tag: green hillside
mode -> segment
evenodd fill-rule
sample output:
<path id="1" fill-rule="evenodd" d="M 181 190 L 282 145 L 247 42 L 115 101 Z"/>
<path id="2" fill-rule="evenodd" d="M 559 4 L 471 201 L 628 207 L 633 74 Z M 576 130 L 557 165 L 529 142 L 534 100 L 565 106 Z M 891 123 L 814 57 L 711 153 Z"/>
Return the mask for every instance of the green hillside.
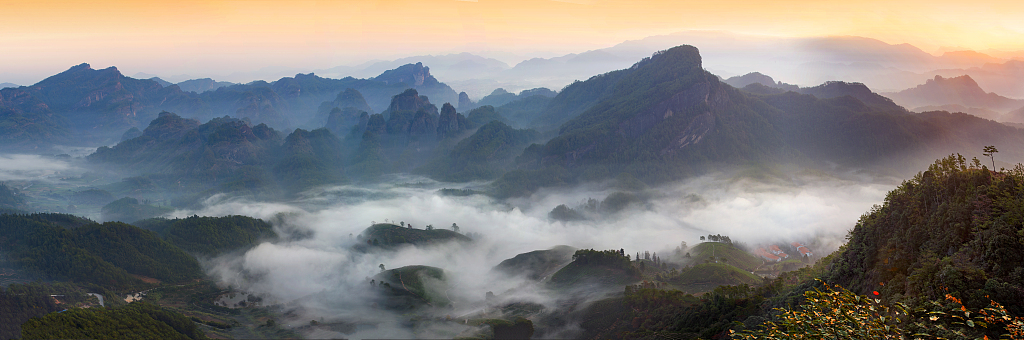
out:
<path id="1" fill-rule="evenodd" d="M 551 276 L 549 281 L 552 286 L 560 288 L 576 287 L 593 284 L 605 286 L 619 286 L 634 283 L 641 279 L 640 271 L 632 265 L 632 262 L 618 251 L 612 250 L 600 251 L 582 249 L 575 252 L 571 262 Z"/>
<path id="2" fill-rule="evenodd" d="M 569 246 L 560 245 L 547 250 L 540 250 L 519 254 L 512 258 L 504 260 L 493 268 L 495 270 L 510 275 L 522 275 L 533 280 L 539 280 L 545 275 L 558 268 L 572 261 L 572 256 L 577 249 Z"/>
<path id="3" fill-rule="evenodd" d="M 155 233 L 122 223 L 112 222 L 101 224 L 91 224 L 68 229 L 52 223 L 45 216 L 33 215 L 5 215 L 0 215 L 0 245 L 12 261 L 43 279 L 97 284 L 104 287 L 123 288 L 140 284 L 139 280 L 131 275 L 140 275 L 170 282 L 180 282 L 203 277 L 203 273 L 197 261 L 180 249 L 164 241 Z"/>
<path id="4" fill-rule="evenodd" d="M 863 215 L 850 233 L 847 244 L 814 265 L 781 274 L 779 278 L 763 283 L 724 263 L 699 265 L 683 273 L 688 283 L 708 278 L 735 281 L 734 285 L 719 287 L 703 295 L 698 303 L 680 292 L 643 288 L 627 293 L 627 297 L 607 302 L 621 304 L 619 309 L 588 309 L 584 314 L 600 317 L 603 323 L 582 325 L 589 338 L 611 338 L 625 333 L 637 337 L 671 334 L 691 337 L 712 338 L 736 330 L 756 330 L 767 321 L 779 322 L 777 308 L 806 315 L 800 322 L 812 328 L 819 324 L 830 329 L 840 326 L 864 330 L 863 317 L 887 316 L 888 333 L 900 338 L 902 333 L 924 332 L 945 338 L 1007 338 L 1010 329 L 1002 326 L 1024 314 L 1022 281 L 1024 269 L 1024 243 L 1020 240 L 1024 232 L 1024 164 L 1007 171 L 993 172 L 957 154 L 938 161 L 888 194 L 884 205 L 876 206 Z M 994 307 L 994 302 L 1006 307 L 1006 317 L 983 321 L 977 310 Z M 897 307 L 897 303 L 905 304 L 912 313 L 892 318 L 877 311 Z M 852 317 L 853 322 L 823 317 L 840 313 Z M 958 316 L 973 320 L 974 326 L 954 318 Z M 835 284 L 852 290 L 844 294 Z M 989 315 L 1004 315 L 993 308 Z M 811 296 L 817 296 L 814 305 L 808 303 Z M 986 322 L 987 327 L 978 327 L 978 322 Z M 684 283 L 678 278 L 671 283 Z"/>
<path id="5" fill-rule="evenodd" d="M 480 128 L 472 135 L 458 142 L 448 154 L 441 157 L 436 157 L 416 171 L 442 181 L 461 182 L 483 179 L 487 180 L 496 178 L 504 173 L 505 169 L 523 149 L 539 136 L 535 130 L 517 130 L 499 121 L 491 121 Z"/>
<path id="6" fill-rule="evenodd" d="M 451 303 L 445 292 L 448 287 L 444 270 L 434 267 L 418 265 L 414 265 L 384 271 L 374 277 L 378 286 L 385 290 L 385 298 L 389 300 L 386 304 L 398 307 L 414 307 L 424 304 L 435 306 L 444 306 Z"/>
<path id="7" fill-rule="evenodd" d="M 181 219 L 173 219 L 157 218 L 138 221 L 134 224 L 141 228 L 153 231 L 163 236 L 165 240 L 186 251 L 209 256 L 215 256 L 224 252 L 255 246 L 258 242 L 278 237 L 270 224 L 260 219 L 244 216 L 234 215 L 222 217 L 206 217 L 194 216 Z"/>
<path id="8" fill-rule="evenodd" d="M 719 286 L 738 285 L 744 284 L 753 285 L 761 284 L 763 280 L 759 277 L 749 272 L 725 263 L 705 263 L 681 270 L 678 275 L 669 278 L 668 282 L 678 286 L 684 287 L 683 291 L 691 291 L 687 288 L 694 288 L 701 287 L 696 290 L 707 291 Z"/>
<path id="9" fill-rule="evenodd" d="M 947 293 L 959 297 L 969 306 L 985 306 L 991 299 L 1003 304 L 1016 315 L 1024 315 L 1024 222 L 1024 166 L 1019 165 L 1010 171 L 994 172 L 976 165 L 969 165 L 964 158 L 954 155 L 938 161 L 888 194 L 884 206 L 874 208 L 862 216 L 851 233 L 849 241 L 835 261 L 827 279 L 862 295 L 877 291 L 887 300 L 906 301 L 916 306 L 927 300 L 941 300 Z"/>
<path id="10" fill-rule="evenodd" d="M 362 232 L 359 236 L 359 240 L 365 243 L 358 246 L 359 249 L 368 249 L 375 248 L 392 249 L 398 247 L 407 245 L 416 246 L 426 246 L 455 241 L 458 242 L 468 242 L 472 241 L 470 238 L 452 230 L 442 229 L 427 230 L 415 228 L 408 228 L 393 224 L 380 223 L 373 225 Z"/>
<path id="11" fill-rule="evenodd" d="M 749 273 L 753 271 L 758 267 L 762 265 L 763 261 L 755 256 L 740 249 L 729 243 L 719 242 L 703 242 L 693 247 L 688 250 L 697 265 L 705 262 L 704 260 L 716 257 L 719 261 L 744 270 Z M 723 257 L 726 261 L 720 261 Z"/>

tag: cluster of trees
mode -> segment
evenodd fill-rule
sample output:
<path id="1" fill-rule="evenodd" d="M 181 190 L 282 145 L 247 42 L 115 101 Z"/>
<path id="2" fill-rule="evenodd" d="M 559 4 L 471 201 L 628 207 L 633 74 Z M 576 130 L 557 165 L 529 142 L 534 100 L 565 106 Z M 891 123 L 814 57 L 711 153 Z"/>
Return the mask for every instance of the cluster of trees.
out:
<path id="1" fill-rule="evenodd" d="M 607 265 L 618 266 L 630 266 L 630 260 L 628 255 L 625 255 L 624 250 L 611 250 L 597 251 L 593 249 L 579 249 L 572 256 L 572 261 L 582 264 Z"/>
<path id="2" fill-rule="evenodd" d="M 406 245 L 420 246 L 454 241 L 463 242 L 473 241 L 468 237 L 459 233 L 460 228 L 457 224 L 453 223 L 451 227 L 452 230 L 438 229 L 429 224 L 425 230 L 413 228 L 407 224 L 408 228 L 396 224 L 386 223 L 375 223 L 359 234 L 358 238 L 361 242 L 365 242 L 367 246 L 390 248 Z M 367 248 L 360 244 L 358 247 L 364 250 Z"/>
<path id="3" fill-rule="evenodd" d="M 710 234 L 706 237 L 704 236 L 700 236 L 700 240 L 703 241 L 720 242 L 729 244 L 733 244 L 731 240 L 728 236 L 724 236 L 720 234 L 714 235 L 715 234 Z"/>

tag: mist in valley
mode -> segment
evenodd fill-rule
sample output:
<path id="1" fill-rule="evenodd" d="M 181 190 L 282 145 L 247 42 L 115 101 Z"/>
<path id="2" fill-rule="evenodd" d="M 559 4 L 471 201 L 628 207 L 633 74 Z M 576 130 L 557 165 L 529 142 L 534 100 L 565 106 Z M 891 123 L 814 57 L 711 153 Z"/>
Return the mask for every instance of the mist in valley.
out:
<path id="1" fill-rule="evenodd" d="M 281 238 L 245 251 L 202 260 L 205 269 L 222 286 L 256 294 L 271 304 L 279 304 L 283 309 L 282 321 L 294 327 L 316 320 L 350 326 L 344 335 L 319 328 L 307 329 L 305 336 L 363 338 L 452 337 L 473 327 L 439 320 L 472 318 L 501 303 L 528 302 L 543 305 L 547 314 L 622 291 L 597 290 L 569 293 L 520 276 L 510 276 L 494 270 L 496 265 L 519 254 L 564 245 L 582 249 L 623 249 L 626 254 L 650 251 L 686 266 L 669 255 L 684 242 L 691 247 L 699 244 L 701 235 L 716 234 L 726 235 L 739 245 L 749 247 L 770 242 L 801 242 L 809 245 L 819 254 L 827 255 L 840 246 L 860 215 L 881 201 L 896 181 L 884 178 L 868 181 L 806 175 L 784 179 L 756 180 L 720 173 L 657 187 L 621 193 L 614 183 L 600 183 L 568 189 L 544 189 L 529 197 L 500 201 L 480 195 L 457 197 L 440 195 L 438 190 L 452 185 L 412 176 L 399 176 L 380 184 L 364 186 L 347 185 L 318 188 L 288 202 L 260 202 L 242 197 L 216 196 L 207 199 L 199 209 L 174 211 L 171 217 L 246 215 L 271 221 Z M 369 282 L 381 271 L 380 264 L 389 269 L 418 265 L 443 268 L 446 280 L 440 284 L 451 306 L 429 306 L 406 311 L 382 307 L 379 290 Z M 389 222 L 423 230 L 427 225 L 448 229 L 455 222 L 462 233 L 474 239 L 471 243 L 454 242 L 424 247 L 402 247 L 392 250 L 359 250 L 360 234 L 373 223 Z M 601 201 L 616 193 L 638 197 L 614 208 L 585 212 L 587 199 Z M 585 219 L 565 222 L 549 218 L 553 208 L 562 204 L 578 208 Z M 537 327 L 546 336 L 571 336 L 575 326 L 570 319 L 556 329 Z M 486 301 L 487 292 L 494 292 L 496 300 Z M 481 183 L 464 185 L 469 189 Z"/>

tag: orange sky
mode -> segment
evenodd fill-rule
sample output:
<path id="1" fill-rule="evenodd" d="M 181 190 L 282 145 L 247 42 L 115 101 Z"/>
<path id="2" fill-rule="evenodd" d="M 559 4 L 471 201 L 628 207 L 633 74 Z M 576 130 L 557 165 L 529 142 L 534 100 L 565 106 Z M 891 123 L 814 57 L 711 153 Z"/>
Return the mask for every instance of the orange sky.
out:
<path id="1" fill-rule="evenodd" d="M 930 52 L 947 45 L 978 49 L 1024 50 L 1024 1 L 905 1 L 713 0 L 691 1 L 638 0 L 488 0 L 468 1 L 446 0 L 382 0 L 286 1 L 264 0 L 209 1 L 0 1 L 0 82 L 56 73 L 83 61 L 96 67 L 117 66 L 128 75 L 135 72 L 220 73 L 258 69 L 266 66 L 324 68 L 368 60 L 415 54 L 472 51 L 507 51 L 525 54 L 541 52 L 553 55 L 607 47 L 626 40 L 692 29 L 710 29 L 781 36 L 854 35 L 872 37 L 891 43 L 910 43 Z"/>

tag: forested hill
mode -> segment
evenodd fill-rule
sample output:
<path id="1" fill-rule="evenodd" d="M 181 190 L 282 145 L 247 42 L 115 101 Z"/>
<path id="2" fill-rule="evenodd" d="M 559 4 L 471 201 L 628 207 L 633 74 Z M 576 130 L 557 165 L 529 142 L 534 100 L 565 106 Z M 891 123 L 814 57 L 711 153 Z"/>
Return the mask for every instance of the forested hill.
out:
<path id="1" fill-rule="evenodd" d="M 890 192 L 882 205 L 873 207 L 854 224 L 845 246 L 809 267 L 781 274 L 778 278 L 750 285 L 722 286 L 697 298 L 675 290 L 640 287 L 626 290 L 625 296 L 598 301 L 582 312 L 583 338 L 643 337 L 667 334 L 684 338 L 801 339 L 819 338 L 806 333 L 839 330 L 846 333 L 835 339 L 856 339 L 873 338 L 906 339 L 911 333 L 926 339 L 943 338 L 955 339 L 998 338 L 1024 326 L 1024 286 L 1024 164 L 998 173 L 956 154 L 936 161 L 929 168 Z M 729 335 L 731 330 L 756 332 L 751 336 Z M 857 336 L 870 331 L 876 336 Z M 987 307 L 986 315 L 977 312 Z"/>
<path id="2" fill-rule="evenodd" d="M 2 214 L 0 221 L 0 249 L 19 266 L 43 279 L 95 284 L 106 287 L 123 288 L 141 284 L 140 280 L 132 275 L 148 277 L 167 282 L 179 282 L 203 277 L 203 273 L 195 259 L 180 249 L 163 240 L 156 234 L 127 224 L 112 222 L 101 224 L 94 223 L 69 229 L 50 222 L 67 219 L 51 214 L 21 215 Z"/>
<path id="3" fill-rule="evenodd" d="M 906 301 L 918 304 L 922 301 L 941 300 L 947 292 L 961 298 L 965 304 L 976 307 L 987 305 L 990 299 L 1006 305 L 1015 315 L 1024 315 L 1024 224 L 1024 167 L 1020 166 L 1008 171 L 994 172 L 977 164 L 971 164 L 962 157 L 952 156 L 939 161 L 889 193 L 883 206 L 877 206 L 862 216 L 849 236 L 849 241 L 832 265 L 828 278 L 858 293 L 867 294 L 877 291 L 888 301 Z"/>

